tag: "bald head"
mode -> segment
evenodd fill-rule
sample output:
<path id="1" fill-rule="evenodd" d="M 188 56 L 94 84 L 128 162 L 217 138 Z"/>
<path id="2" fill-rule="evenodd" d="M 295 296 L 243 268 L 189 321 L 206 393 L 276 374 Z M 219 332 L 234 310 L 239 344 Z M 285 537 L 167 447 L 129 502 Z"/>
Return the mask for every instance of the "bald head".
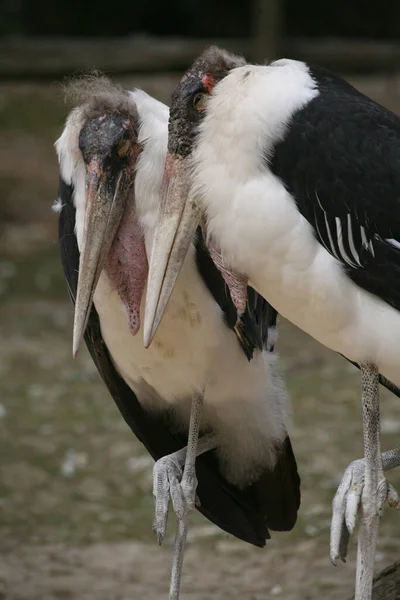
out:
<path id="1" fill-rule="evenodd" d="M 241 57 L 237 56 L 215 46 L 211 46 L 200 55 L 184 75 L 172 94 L 169 127 L 169 140 L 168 149 L 171 154 L 184 158 L 190 154 L 192 150 L 196 132 L 196 128 L 204 114 L 205 107 L 208 96 L 212 93 L 214 86 L 233 69 L 245 65 L 246 61 Z"/>

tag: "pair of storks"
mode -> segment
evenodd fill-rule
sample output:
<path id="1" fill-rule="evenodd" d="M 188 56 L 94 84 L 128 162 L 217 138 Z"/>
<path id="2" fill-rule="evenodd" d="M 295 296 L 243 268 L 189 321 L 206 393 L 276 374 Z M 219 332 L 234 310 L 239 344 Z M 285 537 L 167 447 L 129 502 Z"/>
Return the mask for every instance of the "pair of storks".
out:
<path id="1" fill-rule="evenodd" d="M 398 395 L 400 353 L 397 342 L 400 300 L 397 278 L 400 261 L 400 119 L 327 71 L 298 61 L 282 60 L 258 67 L 216 48 L 210 48 L 190 67 L 173 94 L 169 120 L 167 109 L 139 90 L 128 94 L 103 80 L 79 87 L 83 104 L 72 112 L 57 146 L 60 162 L 60 241 L 64 270 L 75 306 L 74 355 L 84 334 L 91 354 L 127 422 L 157 461 L 154 471 L 155 526 L 160 542 L 164 534 L 169 497 L 179 518 L 170 595 L 177 598 L 188 517 L 194 505 L 197 480 L 198 508 L 220 527 L 249 542 L 263 546 L 269 530 L 287 530 L 294 526 L 299 505 L 299 478 L 287 431 L 286 397 L 273 350 L 278 312 L 361 368 L 365 461 L 351 464 L 334 499 L 331 538 L 331 559 L 344 558 L 359 504 L 361 511 L 356 583 L 356 600 L 370 600 L 375 550 L 380 515 L 386 498 L 396 506 L 397 496 L 384 477 L 383 470 L 398 465 L 399 452 L 380 453 L 378 381 Z M 137 334 L 144 311 L 144 344 Z"/>

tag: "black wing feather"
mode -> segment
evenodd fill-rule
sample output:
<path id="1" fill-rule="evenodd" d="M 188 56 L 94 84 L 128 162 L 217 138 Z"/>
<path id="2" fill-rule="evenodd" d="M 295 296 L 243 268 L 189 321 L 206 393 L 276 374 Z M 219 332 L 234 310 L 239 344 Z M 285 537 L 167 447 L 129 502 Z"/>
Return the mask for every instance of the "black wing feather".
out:
<path id="1" fill-rule="evenodd" d="M 362 288 L 376 295 L 400 311 L 400 248 L 388 240 L 400 241 L 400 119 L 393 113 L 359 92 L 343 79 L 320 67 L 310 67 L 310 72 L 318 87 L 319 95 L 292 116 L 285 138 L 275 146 L 272 158 L 268 160 L 271 171 L 279 177 L 296 202 L 300 212 L 312 226 L 317 240 L 342 264 L 347 276 Z M 400 389 L 382 376 L 381 383 L 400 397 Z"/>
<path id="2" fill-rule="evenodd" d="M 258 487 L 254 485 L 242 490 L 228 483 L 220 473 L 215 452 L 211 451 L 196 459 L 196 470 L 199 484 L 197 492 L 201 505 L 198 510 L 211 521 L 224 530 L 240 539 L 260 547 L 265 546 L 265 540 L 270 538 L 268 527 L 269 521 L 266 510 L 270 507 L 260 504 Z M 96 310 L 92 307 L 84 339 L 94 362 L 102 378 L 128 425 L 155 460 L 180 449 L 187 443 L 185 437 L 171 430 L 171 423 L 168 413 L 162 414 L 145 411 L 141 406 L 135 394 L 116 371 L 101 334 L 99 319 Z M 75 209 L 73 201 L 73 187 L 66 184 L 60 177 L 59 197 L 62 207 L 59 217 L 59 235 L 61 259 L 69 293 L 74 303 L 76 295 L 78 278 L 79 254 L 75 232 Z M 289 462 L 289 468 L 292 472 L 296 465 L 291 448 L 280 461 L 284 466 Z M 293 516 L 293 510 L 282 520 L 282 529 L 287 529 L 296 519 L 297 507 Z M 299 485 L 297 469 L 289 485 L 294 485 L 297 496 Z M 279 476 L 273 473 L 271 477 L 272 484 Z"/>

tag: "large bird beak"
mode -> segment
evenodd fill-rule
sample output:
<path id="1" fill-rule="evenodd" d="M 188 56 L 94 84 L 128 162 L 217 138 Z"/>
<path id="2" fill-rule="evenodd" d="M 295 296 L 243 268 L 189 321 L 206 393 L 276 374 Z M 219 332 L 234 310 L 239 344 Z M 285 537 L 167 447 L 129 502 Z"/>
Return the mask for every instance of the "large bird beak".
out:
<path id="1" fill-rule="evenodd" d="M 73 338 L 73 357 L 77 355 L 80 343 L 85 331 L 96 287 L 123 214 L 126 195 L 120 192 L 121 182 L 124 177 L 123 170 L 113 182 L 102 169 L 99 161 L 93 160 L 87 168 L 87 196 L 85 220 L 83 235 L 83 245 L 80 257 L 77 294 L 75 308 Z"/>
<path id="2" fill-rule="evenodd" d="M 195 231 L 200 221 L 201 214 L 193 199 L 188 196 L 190 185 L 190 172 L 188 166 L 188 159 L 174 156 L 168 153 L 165 168 L 162 188 L 163 194 L 163 206 L 152 249 L 150 264 L 146 298 L 144 324 L 144 346 L 148 348 L 156 332 L 165 310 L 186 255 Z"/>

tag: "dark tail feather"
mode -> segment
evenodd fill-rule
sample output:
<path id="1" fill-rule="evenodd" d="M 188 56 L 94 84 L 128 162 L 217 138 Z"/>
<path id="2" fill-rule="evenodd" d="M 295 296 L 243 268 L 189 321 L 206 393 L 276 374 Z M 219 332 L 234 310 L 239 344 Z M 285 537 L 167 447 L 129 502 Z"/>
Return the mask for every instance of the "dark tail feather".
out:
<path id="1" fill-rule="evenodd" d="M 259 547 L 264 547 L 266 541 L 270 536 L 266 522 L 259 510 L 258 504 L 253 492 L 252 486 L 241 489 L 227 482 L 220 473 L 219 464 L 215 451 L 210 451 L 196 458 L 196 471 L 198 482 L 197 495 L 201 503 L 196 507 L 202 514 L 219 527 L 237 538 Z"/>
<path id="2" fill-rule="evenodd" d="M 300 479 L 295 458 L 288 435 L 278 450 L 277 463 L 274 470 L 267 469 L 257 481 L 242 489 L 225 482 L 222 489 L 219 486 L 221 482 L 217 457 L 213 451 L 207 453 L 197 458 L 196 467 L 199 482 L 198 493 L 201 503 L 199 510 L 208 518 L 220 527 L 238 538 L 260 547 L 265 546 L 265 540 L 270 538 L 268 529 L 279 531 L 290 531 L 295 525 L 300 504 Z"/>
<path id="3" fill-rule="evenodd" d="M 300 479 L 295 458 L 289 436 L 287 436 L 284 441 L 279 451 L 277 462 L 273 471 L 265 471 L 257 482 L 251 485 L 260 512 L 264 517 L 267 527 L 272 530 L 279 531 L 288 531 L 292 529 L 296 523 L 298 511 L 300 504 Z"/>

